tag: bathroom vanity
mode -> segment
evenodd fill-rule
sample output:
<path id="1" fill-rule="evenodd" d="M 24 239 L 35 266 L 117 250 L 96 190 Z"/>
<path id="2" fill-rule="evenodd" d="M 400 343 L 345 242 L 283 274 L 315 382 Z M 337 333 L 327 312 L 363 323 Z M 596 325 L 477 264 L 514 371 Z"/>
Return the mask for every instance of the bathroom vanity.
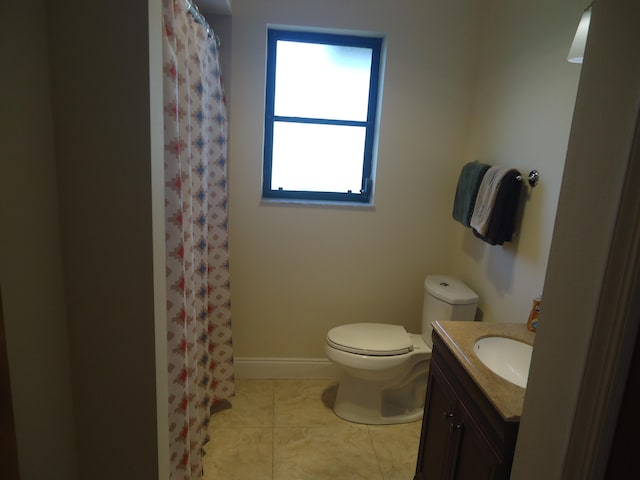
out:
<path id="1" fill-rule="evenodd" d="M 501 324 L 485 322 L 434 322 L 432 352 L 415 480 L 457 479 L 461 480 L 492 479 L 509 479 L 525 390 L 495 374 L 481 362 L 473 352 L 476 341 L 483 337 L 496 336 L 511 338 L 533 345 L 534 335 L 522 324 Z"/>

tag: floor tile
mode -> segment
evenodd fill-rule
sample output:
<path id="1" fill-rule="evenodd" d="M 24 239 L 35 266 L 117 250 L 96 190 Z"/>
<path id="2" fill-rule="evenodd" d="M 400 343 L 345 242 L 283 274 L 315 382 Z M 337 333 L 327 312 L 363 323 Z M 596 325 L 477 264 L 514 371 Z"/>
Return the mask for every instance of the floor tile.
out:
<path id="1" fill-rule="evenodd" d="M 314 427 L 310 428 L 290 427 L 274 427 L 273 468 L 273 480 L 383 480 L 382 474 L 375 455 L 368 430 L 351 424 L 336 427 Z"/>
<path id="2" fill-rule="evenodd" d="M 205 480 L 326 480 L 409 480 L 413 478 L 420 434 L 421 422 L 414 422 L 409 424 L 370 426 L 347 422 L 334 414 L 332 410 L 338 383 L 330 380 L 284 380 L 236 379 L 236 396 L 231 399 L 232 408 L 220 411 L 211 416 L 210 429 L 212 440 L 205 448 L 207 454 L 204 459 Z"/>
<path id="3" fill-rule="evenodd" d="M 235 428 L 233 429 L 218 429 L 213 433 L 210 442 L 205 446 L 204 467 L 204 480 L 245 480 L 249 479 L 256 480 L 272 480 L 273 428 Z"/>
<path id="4" fill-rule="evenodd" d="M 405 480 L 413 478 L 415 471 L 418 450 L 420 437 L 421 421 L 406 424 L 392 425 L 368 426 L 376 456 L 381 468 L 384 480 Z"/>
<path id="5" fill-rule="evenodd" d="M 213 414 L 210 420 L 210 428 L 212 432 L 220 428 L 268 427 L 273 427 L 273 397 L 274 391 L 273 380 L 246 380 L 238 379 L 236 382 L 236 391 L 235 396 L 230 399 L 232 407 L 228 409 L 222 410 Z"/>
<path id="6" fill-rule="evenodd" d="M 344 425 L 345 421 L 336 416 L 332 409 L 338 382 L 331 380 L 275 380 L 274 385 L 274 427 L 306 427 L 329 426 L 339 426 Z"/>

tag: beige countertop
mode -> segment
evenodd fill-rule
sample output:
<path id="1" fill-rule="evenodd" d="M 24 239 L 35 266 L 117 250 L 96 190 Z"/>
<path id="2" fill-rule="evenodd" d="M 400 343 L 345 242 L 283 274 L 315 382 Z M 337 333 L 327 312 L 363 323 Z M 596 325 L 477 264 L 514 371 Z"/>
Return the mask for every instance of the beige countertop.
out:
<path id="1" fill-rule="evenodd" d="M 518 386 L 506 380 L 494 373 L 479 360 L 473 351 L 474 343 L 482 337 L 495 336 L 517 339 L 533 346 L 535 333 L 529 331 L 523 323 L 464 322 L 453 321 L 437 321 L 432 324 L 434 329 L 463 367 L 506 421 L 520 421 L 525 393 L 525 389 Z"/>

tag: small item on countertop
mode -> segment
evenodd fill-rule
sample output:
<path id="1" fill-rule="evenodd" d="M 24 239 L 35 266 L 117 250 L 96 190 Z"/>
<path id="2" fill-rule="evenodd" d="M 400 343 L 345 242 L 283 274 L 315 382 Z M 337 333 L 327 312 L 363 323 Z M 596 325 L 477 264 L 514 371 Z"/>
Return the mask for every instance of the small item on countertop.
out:
<path id="1" fill-rule="evenodd" d="M 537 330 L 539 314 L 541 307 L 541 296 L 537 296 L 533 301 L 533 304 L 531 310 L 528 320 L 527 325 L 528 330 L 534 332 Z"/>

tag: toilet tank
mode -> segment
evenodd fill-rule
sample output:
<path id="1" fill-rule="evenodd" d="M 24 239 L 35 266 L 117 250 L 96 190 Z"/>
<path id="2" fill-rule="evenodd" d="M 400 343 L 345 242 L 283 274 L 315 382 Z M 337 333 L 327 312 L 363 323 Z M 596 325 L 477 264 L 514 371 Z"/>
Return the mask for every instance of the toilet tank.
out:
<path id="1" fill-rule="evenodd" d="M 449 276 L 439 275 L 428 275 L 425 279 L 424 285 L 425 289 L 422 317 L 422 337 L 427 345 L 432 346 L 432 322 L 440 320 L 474 321 L 479 297 L 468 286 L 458 279 Z"/>

